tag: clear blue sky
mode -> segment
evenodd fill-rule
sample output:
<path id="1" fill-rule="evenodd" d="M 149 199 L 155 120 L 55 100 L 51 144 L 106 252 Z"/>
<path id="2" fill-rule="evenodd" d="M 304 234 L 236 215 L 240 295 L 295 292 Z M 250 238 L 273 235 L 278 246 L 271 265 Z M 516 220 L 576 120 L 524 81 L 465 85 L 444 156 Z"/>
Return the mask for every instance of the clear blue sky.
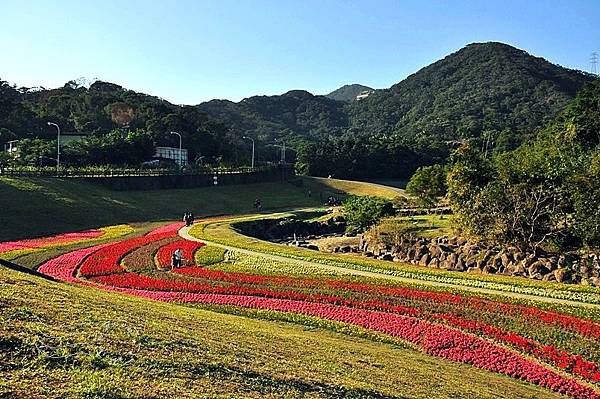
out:
<path id="1" fill-rule="evenodd" d="M 388 87 L 410 74 L 471 42 L 502 41 L 567 67 L 590 70 L 590 53 L 600 50 L 600 0 L 538 1 L 532 0 L 472 1 L 294 0 L 217 0 L 144 1 L 138 0 L 62 1 L 0 0 L 0 78 L 21 86 L 57 87 L 77 77 L 97 78 L 162 97 L 175 103 L 194 104 L 214 98 L 240 99 L 259 94 L 280 94 L 291 89 L 305 89 L 315 94 L 325 94 L 344 84 L 361 83 L 377 88 Z"/>

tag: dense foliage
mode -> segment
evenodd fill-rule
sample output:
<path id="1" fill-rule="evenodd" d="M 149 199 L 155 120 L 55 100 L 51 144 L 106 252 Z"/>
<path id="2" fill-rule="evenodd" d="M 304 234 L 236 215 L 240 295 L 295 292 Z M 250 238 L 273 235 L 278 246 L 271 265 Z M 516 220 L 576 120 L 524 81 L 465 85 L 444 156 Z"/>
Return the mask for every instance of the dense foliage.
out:
<path id="1" fill-rule="evenodd" d="M 453 164 L 448 174 L 449 196 L 457 217 L 457 222 L 466 233 L 534 249 L 549 243 L 560 246 L 600 245 L 600 182 L 598 120 L 600 112 L 600 82 L 596 81 L 585 88 L 557 119 L 539 133 L 535 139 L 510 152 L 499 154 L 488 160 L 473 143 L 467 143 L 457 150 L 453 157 Z"/>
<path id="2" fill-rule="evenodd" d="M 390 216 L 394 211 L 392 203 L 384 198 L 372 196 L 350 196 L 343 202 L 343 211 L 349 227 L 353 228 L 364 229 L 372 225 L 377 222 L 382 218 L 386 216 Z"/>
<path id="3" fill-rule="evenodd" d="M 408 193 L 417 197 L 423 206 L 429 207 L 434 205 L 437 198 L 445 195 L 447 190 L 446 183 L 446 169 L 441 165 L 436 164 L 436 165 L 420 167 L 411 178 L 406 186 L 406 190 Z"/>

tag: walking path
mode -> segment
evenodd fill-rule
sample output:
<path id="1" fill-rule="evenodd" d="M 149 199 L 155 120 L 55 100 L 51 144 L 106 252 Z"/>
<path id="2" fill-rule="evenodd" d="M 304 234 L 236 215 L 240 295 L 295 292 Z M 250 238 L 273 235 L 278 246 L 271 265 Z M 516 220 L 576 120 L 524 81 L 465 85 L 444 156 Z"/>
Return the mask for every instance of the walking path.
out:
<path id="1" fill-rule="evenodd" d="M 244 254 L 285 262 L 292 262 L 301 266 L 316 267 L 336 272 L 342 274 L 384 279 L 406 283 L 432 286 L 436 287 L 455 288 L 464 291 L 496 295 L 514 298 L 525 299 L 533 301 L 567 305 L 591 308 L 600 309 L 600 304 L 586 303 L 563 299 L 552 298 L 533 295 L 502 291 L 485 288 L 478 288 L 434 281 L 423 280 L 403 277 L 380 273 L 354 269 L 287 257 L 286 256 L 270 254 L 243 248 L 225 245 L 202 239 L 196 238 L 189 233 L 191 226 L 189 227 L 184 227 L 179 230 L 179 236 L 187 240 L 199 242 Z"/>

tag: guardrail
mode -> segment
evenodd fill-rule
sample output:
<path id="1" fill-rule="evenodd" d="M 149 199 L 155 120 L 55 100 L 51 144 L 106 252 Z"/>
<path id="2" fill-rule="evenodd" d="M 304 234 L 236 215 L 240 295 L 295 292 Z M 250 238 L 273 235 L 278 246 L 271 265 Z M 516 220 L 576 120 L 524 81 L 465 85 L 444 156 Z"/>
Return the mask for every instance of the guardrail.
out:
<path id="1" fill-rule="evenodd" d="M 199 175 L 234 174 L 260 172 L 278 169 L 277 166 L 251 168 L 247 167 L 229 168 L 208 168 L 185 170 L 181 171 L 174 169 L 153 169 L 115 168 L 108 169 L 96 168 L 87 168 L 81 169 L 69 168 L 61 169 L 58 175 L 55 168 L 8 168 L 0 169 L 0 176 L 17 177 L 59 177 L 63 178 L 76 177 L 139 177 L 166 176 Z"/>

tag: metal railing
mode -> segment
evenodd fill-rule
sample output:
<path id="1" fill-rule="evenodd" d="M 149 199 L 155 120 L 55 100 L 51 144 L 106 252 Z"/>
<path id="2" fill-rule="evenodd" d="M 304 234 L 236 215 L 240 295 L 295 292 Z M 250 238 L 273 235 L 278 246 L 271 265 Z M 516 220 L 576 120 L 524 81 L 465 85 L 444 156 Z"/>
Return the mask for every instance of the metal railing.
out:
<path id="1" fill-rule="evenodd" d="M 124 177 L 147 176 L 197 175 L 231 174 L 254 173 L 278 169 L 278 166 L 255 167 L 256 168 L 244 167 L 222 167 L 212 168 L 206 167 L 180 170 L 172 168 L 158 169 L 132 168 L 106 167 L 62 168 L 57 175 L 56 167 L 20 167 L 0 168 L 0 176 L 17 177 L 60 177 L 64 178 L 77 177 Z"/>

